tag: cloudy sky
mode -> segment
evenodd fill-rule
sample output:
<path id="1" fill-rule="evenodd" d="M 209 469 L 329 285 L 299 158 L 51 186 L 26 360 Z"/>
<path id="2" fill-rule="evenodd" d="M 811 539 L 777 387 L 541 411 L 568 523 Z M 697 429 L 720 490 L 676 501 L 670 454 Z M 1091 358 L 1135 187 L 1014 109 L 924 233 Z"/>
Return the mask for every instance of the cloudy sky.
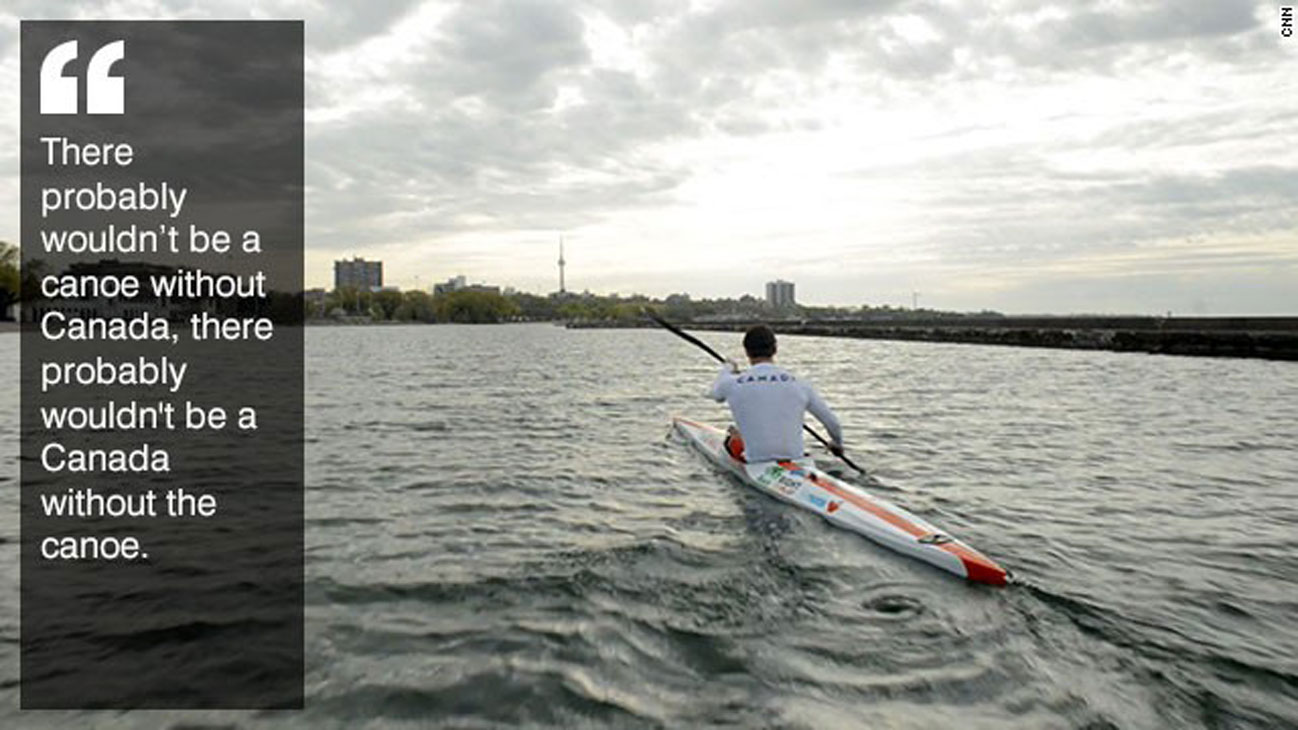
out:
<path id="1" fill-rule="evenodd" d="M 0 12 L 0 82 L 8 99 L 18 99 L 17 18 L 304 18 L 307 37 L 307 284 L 329 286 L 334 258 L 357 255 L 384 260 L 389 284 L 421 288 L 454 275 L 538 292 L 555 290 L 558 236 L 567 241 L 569 287 L 602 292 L 739 296 L 778 276 L 796 282 L 799 301 L 815 304 L 911 304 L 949 309 L 1048 312 L 1298 314 L 1298 37 L 1280 37 L 1277 4 L 1232 1 L 1168 2 L 869 0 L 421 1 L 9 2 Z M 18 110 L 11 107 L 0 122 L 11 143 L 0 148 L 0 239 L 17 240 Z"/>

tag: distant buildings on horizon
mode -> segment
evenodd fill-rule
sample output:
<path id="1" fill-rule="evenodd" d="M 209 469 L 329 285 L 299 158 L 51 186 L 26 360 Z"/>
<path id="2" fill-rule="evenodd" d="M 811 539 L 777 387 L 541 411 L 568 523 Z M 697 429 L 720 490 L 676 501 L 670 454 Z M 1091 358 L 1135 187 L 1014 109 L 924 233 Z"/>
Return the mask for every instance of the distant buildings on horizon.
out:
<path id="1" fill-rule="evenodd" d="M 354 257 L 350 260 L 343 259 L 334 261 L 334 291 L 346 288 L 352 288 L 373 293 L 381 291 L 399 291 L 399 287 L 383 285 L 383 265 L 381 261 L 370 261 L 360 257 Z M 443 282 L 434 284 L 431 288 L 431 292 L 434 296 L 455 292 L 463 291 L 510 295 L 517 293 L 513 287 L 501 287 L 482 283 L 470 284 L 464 275 L 457 275 Z M 566 262 L 563 255 L 563 243 L 561 238 L 558 264 L 559 268 L 559 296 L 564 296 L 566 292 L 564 269 Z M 308 297 L 323 300 L 323 289 L 319 290 L 307 290 Z"/>
<path id="2" fill-rule="evenodd" d="M 383 265 L 381 261 L 368 261 L 360 257 L 355 257 L 350 260 L 338 260 L 334 262 L 334 280 L 335 290 L 347 288 L 352 288 L 364 291 L 377 292 L 383 288 Z"/>
<path id="3" fill-rule="evenodd" d="M 354 257 L 349 260 L 343 259 L 334 261 L 334 291 L 348 288 L 375 293 L 383 291 L 401 291 L 397 285 L 383 285 L 383 262 L 376 260 L 367 260 L 361 257 Z M 470 284 L 464 275 L 458 275 L 443 282 L 434 284 L 430 289 L 433 295 L 462 291 L 480 292 L 496 294 L 512 294 L 515 290 L 511 287 L 504 288 L 483 283 Z M 322 301 L 326 291 L 321 288 L 305 290 L 309 299 L 318 299 Z"/>
<path id="4" fill-rule="evenodd" d="M 372 292 L 387 291 L 398 291 L 399 287 L 383 285 L 383 263 L 354 256 L 351 260 L 338 260 L 334 262 L 335 278 L 335 290 L 349 288 Z M 501 287 L 482 283 L 470 284 L 464 275 L 458 275 L 431 286 L 431 292 L 434 296 L 463 291 L 510 295 L 516 293 L 512 287 L 506 287 L 503 292 Z M 794 283 L 780 278 L 765 284 L 765 303 L 773 309 L 791 309 L 797 306 Z M 566 264 L 563 254 L 562 239 L 560 245 L 558 297 L 567 296 L 564 268 Z M 317 298 L 323 301 L 323 290 L 308 290 L 308 298 Z"/>
<path id="5" fill-rule="evenodd" d="M 795 295 L 795 283 L 779 279 L 765 283 L 766 303 L 773 308 L 780 309 L 792 308 L 796 306 Z"/>
<path id="6" fill-rule="evenodd" d="M 432 290 L 433 296 L 463 291 L 502 294 L 501 287 L 484 284 L 468 284 L 465 276 L 459 275 L 449 279 L 445 282 L 434 284 Z"/>

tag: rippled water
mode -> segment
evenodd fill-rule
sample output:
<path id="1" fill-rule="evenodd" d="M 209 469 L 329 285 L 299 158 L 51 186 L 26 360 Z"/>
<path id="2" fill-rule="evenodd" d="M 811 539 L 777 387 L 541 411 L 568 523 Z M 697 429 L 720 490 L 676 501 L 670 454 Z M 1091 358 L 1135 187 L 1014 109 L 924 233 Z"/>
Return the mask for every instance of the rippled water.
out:
<path id="1" fill-rule="evenodd" d="M 707 357 L 662 331 L 569 331 L 547 325 L 310 329 L 307 339 L 307 709 L 300 713 L 17 713 L 17 335 L 0 336 L 0 508 L 0 726 L 171 727 L 205 722 L 237 727 L 604 726 L 633 727 L 1277 727 L 1298 725 L 1298 458 L 1294 455 L 1298 365 L 1273 362 L 790 337 L 782 342 L 781 363 L 814 380 L 846 424 L 849 452 L 870 469 L 879 492 L 956 534 L 1014 571 L 1023 583 L 1000 590 L 970 585 L 740 486 L 665 434 L 674 413 L 724 424 L 726 412 L 701 396 L 714 371 Z M 738 335 L 704 333 L 721 350 L 738 354 Z"/>

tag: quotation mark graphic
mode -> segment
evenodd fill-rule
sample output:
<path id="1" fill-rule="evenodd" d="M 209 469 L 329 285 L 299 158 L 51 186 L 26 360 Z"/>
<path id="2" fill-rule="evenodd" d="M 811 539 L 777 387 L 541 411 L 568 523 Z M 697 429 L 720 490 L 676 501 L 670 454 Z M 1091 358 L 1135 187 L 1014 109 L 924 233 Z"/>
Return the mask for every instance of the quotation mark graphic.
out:
<path id="1" fill-rule="evenodd" d="M 52 115 L 77 115 L 79 105 L 78 80 L 76 76 L 66 77 L 63 73 L 68 63 L 78 58 L 78 40 L 69 40 L 57 46 L 47 53 L 41 65 L 40 78 L 40 113 Z M 100 47 L 91 58 L 86 68 L 87 86 L 86 113 L 94 115 L 119 115 L 124 113 L 124 78 L 108 76 L 111 67 L 125 56 L 124 41 L 118 40 Z"/>

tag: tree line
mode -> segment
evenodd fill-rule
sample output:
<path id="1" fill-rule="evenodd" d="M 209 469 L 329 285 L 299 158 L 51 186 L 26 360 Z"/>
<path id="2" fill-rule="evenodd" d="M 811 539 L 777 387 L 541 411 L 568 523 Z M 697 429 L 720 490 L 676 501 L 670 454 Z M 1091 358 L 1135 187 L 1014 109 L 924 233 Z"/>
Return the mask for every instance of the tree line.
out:
<path id="1" fill-rule="evenodd" d="M 17 247 L 4 241 L 0 241 L 0 320 L 4 320 L 7 315 L 9 306 L 20 300 L 21 290 L 21 279 L 19 259 L 19 251 Z"/>
<path id="2" fill-rule="evenodd" d="M 521 310 L 509 299 L 496 293 L 477 291 L 460 291 L 436 296 L 422 291 L 368 291 L 351 287 L 345 287 L 326 293 L 323 302 L 309 298 L 304 301 L 307 318 L 346 320 L 360 318 L 376 321 L 443 323 L 492 323 L 521 319 Z"/>
<path id="3" fill-rule="evenodd" d="M 737 320 L 818 320 L 892 319 L 958 315 L 926 309 L 913 310 L 889 306 L 831 307 L 794 306 L 776 308 L 751 295 L 735 298 L 695 299 L 685 294 L 674 294 L 662 299 L 639 295 L 549 294 L 512 293 L 506 294 L 476 290 L 466 290 L 435 295 L 420 291 L 365 291 L 354 288 L 344 288 L 327 293 L 322 301 L 306 301 L 308 318 L 350 319 L 360 317 L 370 321 L 484 323 L 516 321 L 557 321 L 624 324 L 644 324 L 643 310 L 651 308 L 673 321 L 730 319 Z M 982 311 L 983 316 L 997 314 Z"/>
<path id="4" fill-rule="evenodd" d="M 750 294 L 735 298 L 695 299 L 686 294 L 673 294 L 661 299 L 635 294 L 627 296 L 565 293 L 545 295 L 466 290 L 435 295 L 422 291 L 371 291 L 345 287 L 326 293 L 323 298 L 304 297 L 306 319 L 324 319 L 439 323 L 493 323 L 515 321 L 563 321 L 644 324 L 643 309 L 651 308 L 673 321 L 720 319 L 749 320 L 780 320 L 891 319 L 956 315 L 927 309 L 913 310 L 888 306 L 832 307 L 791 306 L 777 309 Z M 4 317 L 10 304 L 21 300 L 24 286 L 17 247 L 0 240 L 0 318 Z M 296 311 L 291 294 L 276 296 L 273 309 L 281 309 L 286 304 Z M 36 272 L 28 271 L 27 286 L 32 287 Z M 980 312 L 980 316 L 997 315 L 993 312 Z"/>

